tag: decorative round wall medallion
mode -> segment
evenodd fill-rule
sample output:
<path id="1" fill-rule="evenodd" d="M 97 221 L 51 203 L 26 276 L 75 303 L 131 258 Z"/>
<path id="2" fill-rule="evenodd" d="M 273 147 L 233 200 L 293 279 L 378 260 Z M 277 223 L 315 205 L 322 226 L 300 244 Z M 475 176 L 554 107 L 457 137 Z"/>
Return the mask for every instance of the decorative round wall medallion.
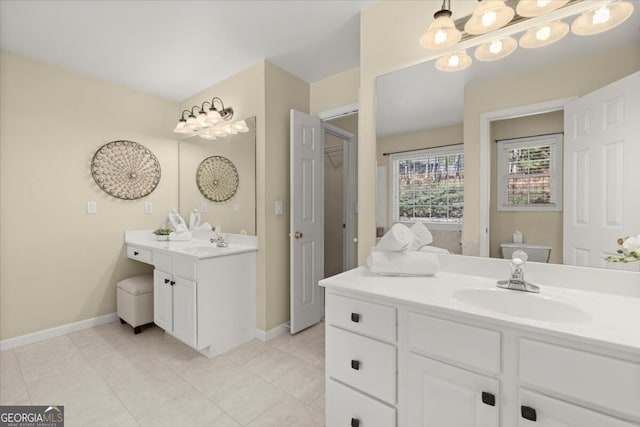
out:
<path id="1" fill-rule="evenodd" d="M 228 200 L 234 196 L 237 191 L 239 183 L 239 177 L 238 172 L 234 164 L 227 158 L 220 156 L 212 156 L 203 160 L 198 167 L 196 173 L 196 181 L 198 188 L 203 195 L 208 199 L 215 202 L 223 202 Z"/>
<path id="2" fill-rule="evenodd" d="M 117 198 L 127 200 L 133 200 L 141 198 L 153 192 L 160 180 L 161 170 L 159 162 L 153 153 L 144 146 L 135 142 L 123 140 L 118 140 L 106 144 L 96 151 L 91 163 L 91 171 L 94 179 L 98 186 L 107 193 Z"/>

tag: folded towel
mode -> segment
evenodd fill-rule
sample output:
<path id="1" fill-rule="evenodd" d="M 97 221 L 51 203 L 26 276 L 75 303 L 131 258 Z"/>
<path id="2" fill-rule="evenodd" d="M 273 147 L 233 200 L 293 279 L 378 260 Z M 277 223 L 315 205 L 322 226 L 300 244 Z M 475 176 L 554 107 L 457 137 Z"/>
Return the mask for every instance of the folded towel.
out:
<path id="1" fill-rule="evenodd" d="M 374 274 L 396 276 L 431 276 L 436 274 L 439 269 L 439 261 L 436 254 L 412 251 L 400 252 L 386 252 L 372 251 L 367 260 L 367 264 L 369 268 Z"/>
<path id="2" fill-rule="evenodd" d="M 411 244 L 410 250 L 419 250 L 422 246 L 430 244 L 433 242 L 433 237 L 430 231 L 420 222 L 415 222 L 410 228 L 410 230 L 413 234 L 413 240 Z"/>
<path id="3" fill-rule="evenodd" d="M 408 250 L 414 237 L 412 232 L 404 224 L 393 224 L 393 227 L 385 234 L 374 248 L 374 251 L 383 252 L 387 251 L 394 252 L 398 252 Z"/>
<path id="4" fill-rule="evenodd" d="M 202 231 L 212 231 L 212 227 L 209 223 L 205 222 L 197 227 L 196 229 Z"/>
<path id="5" fill-rule="evenodd" d="M 172 241 L 188 241 L 192 240 L 192 233 L 188 231 L 184 231 L 186 232 L 171 232 L 169 235 L 169 240 Z"/>
<path id="6" fill-rule="evenodd" d="M 449 251 L 443 248 L 428 245 L 424 245 L 418 249 L 419 252 L 440 253 L 447 254 L 451 253 Z"/>

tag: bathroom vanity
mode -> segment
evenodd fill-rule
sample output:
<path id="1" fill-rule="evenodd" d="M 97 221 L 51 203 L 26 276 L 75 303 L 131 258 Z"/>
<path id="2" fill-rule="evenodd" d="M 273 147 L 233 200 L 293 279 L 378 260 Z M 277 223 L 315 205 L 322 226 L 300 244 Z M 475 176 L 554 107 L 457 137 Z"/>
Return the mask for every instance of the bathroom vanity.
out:
<path id="1" fill-rule="evenodd" d="M 224 234 L 229 247 L 218 247 L 208 239 L 214 235 L 208 232 L 195 232 L 193 241 L 158 241 L 150 230 L 139 231 L 126 231 L 125 236 L 128 257 L 154 266 L 154 323 L 176 338 L 210 358 L 222 353 L 255 337 L 256 319 L 256 263 L 257 237 L 251 236 Z"/>
<path id="2" fill-rule="evenodd" d="M 526 264 L 527 280 L 539 285 L 542 292 L 536 294 L 497 288 L 496 281 L 509 275 L 509 261 L 440 254 L 440 271 L 435 277 L 390 277 L 372 275 L 364 266 L 324 280 L 326 291 L 326 414 L 328 426 L 390 427 L 439 426 L 525 427 L 530 426 L 621 427 L 640 426 L 640 274 L 636 273 L 535 263 Z"/>

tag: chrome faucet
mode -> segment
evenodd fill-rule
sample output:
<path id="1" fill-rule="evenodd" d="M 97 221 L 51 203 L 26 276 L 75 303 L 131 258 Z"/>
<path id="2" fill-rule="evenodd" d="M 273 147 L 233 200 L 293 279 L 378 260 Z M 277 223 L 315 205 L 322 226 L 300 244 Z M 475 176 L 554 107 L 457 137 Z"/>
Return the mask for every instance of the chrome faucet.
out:
<path id="1" fill-rule="evenodd" d="M 211 238 L 210 241 L 211 243 L 215 243 L 217 247 L 228 247 L 228 243 L 226 242 L 222 233 L 216 232 L 216 238 Z"/>
<path id="2" fill-rule="evenodd" d="M 507 280 L 500 280 L 497 282 L 497 286 L 502 288 L 535 293 L 540 293 L 540 288 L 537 286 L 528 282 L 524 278 L 524 265 L 528 257 L 524 251 L 518 250 L 513 253 L 510 266 L 510 278 Z"/>

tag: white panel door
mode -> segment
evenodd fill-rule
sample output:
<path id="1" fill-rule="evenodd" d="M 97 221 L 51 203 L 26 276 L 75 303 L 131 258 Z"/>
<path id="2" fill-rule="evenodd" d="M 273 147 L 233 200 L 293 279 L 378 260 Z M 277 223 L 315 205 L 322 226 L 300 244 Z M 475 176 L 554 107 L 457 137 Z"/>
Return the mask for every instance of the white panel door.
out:
<path id="1" fill-rule="evenodd" d="M 640 234 L 640 199 L 638 187 L 640 180 L 640 144 L 638 140 L 640 133 L 640 71 L 595 91 L 567 104 L 564 113 L 565 140 L 564 173 L 564 224 L 563 259 L 564 264 L 597 267 L 610 267 L 604 258 L 615 253 L 617 238 Z M 633 268 L 639 269 L 636 262 Z"/>
<path id="2" fill-rule="evenodd" d="M 173 280 L 171 275 L 160 271 L 156 269 L 154 273 L 154 323 L 165 331 L 172 332 L 172 313 L 173 309 L 172 302 L 172 292 L 171 281 Z"/>
<path id="3" fill-rule="evenodd" d="M 291 200 L 290 225 L 290 333 L 296 333 L 319 322 L 322 318 L 324 311 L 324 289 L 317 284 L 323 277 L 324 267 L 324 132 L 320 119 L 291 109 L 290 162 L 290 196 Z"/>
<path id="4" fill-rule="evenodd" d="M 410 353 L 408 357 L 408 405 L 407 410 L 409 426 L 442 427 L 497 427 L 499 423 L 498 413 L 500 404 L 498 380 L 471 373 L 467 371 L 417 355 Z"/>
<path id="5" fill-rule="evenodd" d="M 191 346 L 196 346 L 196 282 L 178 277 L 175 277 L 172 288 L 173 288 L 173 335 L 177 338 Z"/>

